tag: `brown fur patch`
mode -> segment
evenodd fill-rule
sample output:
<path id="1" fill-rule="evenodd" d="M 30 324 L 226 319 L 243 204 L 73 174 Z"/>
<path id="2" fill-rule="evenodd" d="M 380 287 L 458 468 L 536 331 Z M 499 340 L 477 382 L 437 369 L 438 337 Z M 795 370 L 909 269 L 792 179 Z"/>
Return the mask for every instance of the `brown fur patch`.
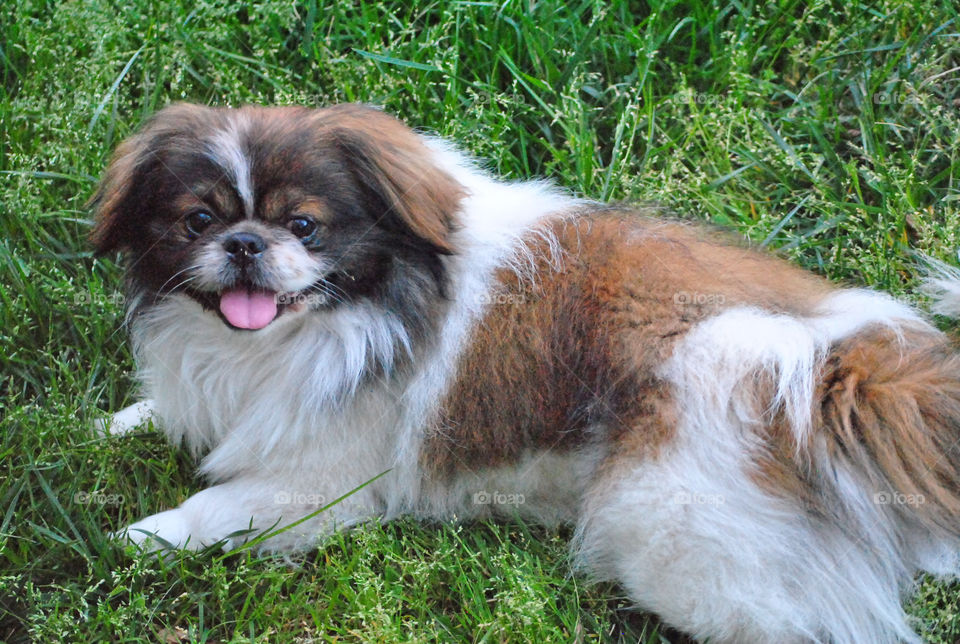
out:
<path id="1" fill-rule="evenodd" d="M 530 449 L 569 449 L 598 439 L 617 444 L 615 451 L 640 456 L 651 455 L 673 435 L 676 422 L 674 404 L 666 384 L 657 377 L 658 368 L 670 357 L 676 343 L 694 324 L 730 306 L 748 304 L 774 312 L 805 314 L 830 290 L 826 282 L 769 255 L 746 249 L 722 235 L 694 226 L 648 217 L 643 213 L 609 209 L 587 212 L 549 226 L 563 250 L 560 271 L 551 266 L 547 244 L 530 239 L 531 249 L 538 258 L 534 279 L 522 279 L 508 271 L 502 272 L 490 306 L 460 362 L 457 378 L 443 405 L 442 419 L 426 443 L 423 463 L 443 474 L 462 468 L 490 467 L 513 462 Z"/>
<path id="2" fill-rule="evenodd" d="M 960 456 L 960 357 L 945 336 L 931 332 L 905 330 L 902 343 L 891 331 L 881 329 L 859 334 L 834 348 L 823 377 L 823 393 L 820 424 L 832 460 L 851 463 L 870 475 L 878 493 L 897 492 L 913 501 L 911 510 L 921 517 L 955 534 L 960 527 L 960 471 L 957 464 Z"/>
<path id="3" fill-rule="evenodd" d="M 812 430 L 806 443 L 798 446 L 794 434 L 780 415 L 767 428 L 767 451 L 758 457 L 754 480 L 769 492 L 801 501 L 809 511 L 821 515 L 838 512 L 835 496 L 833 467 L 842 466 L 860 479 L 865 490 L 898 510 L 924 522 L 928 528 L 943 529 L 954 535 L 960 528 L 960 470 L 957 465 L 960 454 L 960 357 L 948 338 L 932 330 L 904 328 L 899 336 L 891 330 L 874 326 L 836 344 L 820 374 Z"/>
<path id="4" fill-rule="evenodd" d="M 174 198 L 172 208 L 184 216 L 192 211 L 201 209 L 209 212 L 208 203 L 214 205 L 213 212 L 227 212 L 241 208 L 240 204 L 235 194 L 224 182 L 208 185 L 201 184 L 190 186 L 190 190 Z"/>
<path id="5" fill-rule="evenodd" d="M 262 199 L 259 213 L 264 220 L 282 222 L 288 215 L 304 215 L 310 217 L 319 223 L 324 224 L 330 221 L 332 214 L 327 203 L 321 198 L 305 194 L 303 190 L 294 186 L 285 186 L 268 192 Z"/>
<path id="6" fill-rule="evenodd" d="M 413 232 L 443 252 L 450 252 L 449 235 L 455 226 L 455 214 L 464 195 L 464 188 L 448 174 L 437 167 L 430 152 L 420 137 L 396 118 L 374 109 L 352 104 L 344 104 L 317 111 L 316 122 L 322 136 L 331 138 L 350 160 L 356 169 L 358 180 L 372 191 L 382 196 L 387 207 Z"/>

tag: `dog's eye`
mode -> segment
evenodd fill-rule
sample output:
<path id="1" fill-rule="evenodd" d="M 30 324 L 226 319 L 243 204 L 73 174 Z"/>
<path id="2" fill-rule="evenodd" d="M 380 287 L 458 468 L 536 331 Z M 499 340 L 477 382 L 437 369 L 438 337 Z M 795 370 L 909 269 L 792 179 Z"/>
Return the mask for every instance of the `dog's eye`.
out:
<path id="1" fill-rule="evenodd" d="M 296 236 L 302 240 L 306 241 L 313 236 L 317 229 L 317 223 L 311 218 L 303 216 L 296 216 L 289 219 L 287 223 L 288 229 Z"/>
<path id="2" fill-rule="evenodd" d="M 190 239 L 196 239 L 213 221 L 213 217 L 209 212 L 203 211 L 194 211 L 186 216 L 185 221 L 185 228 Z"/>

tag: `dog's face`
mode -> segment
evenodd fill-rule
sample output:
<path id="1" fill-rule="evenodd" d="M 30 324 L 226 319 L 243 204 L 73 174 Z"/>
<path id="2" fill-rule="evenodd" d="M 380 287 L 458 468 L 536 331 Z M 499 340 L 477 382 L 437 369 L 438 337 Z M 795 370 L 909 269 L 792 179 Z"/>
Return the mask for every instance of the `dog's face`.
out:
<path id="1" fill-rule="evenodd" d="M 263 329 L 285 312 L 328 309 L 367 297 L 374 300 L 394 297 L 412 282 L 421 290 L 429 283 L 438 295 L 443 291 L 442 255 L 452 252 L 449 239 L 462 193 L 460 185 L 434 163 L 433 156 L 420 137 L 392 117 L 372 109 L 348 104 L 322 110 L 247 107 L 239 109 L 176 105 L 159 112 L 140 133 L 124 142 L 117 152 L 94 199 L 99 215 L 91 238 L 100 254 L 121 248 L 129 255 L 129 278 L 148 306 L 172 295 L 190 297 L 235 329 Z"/>

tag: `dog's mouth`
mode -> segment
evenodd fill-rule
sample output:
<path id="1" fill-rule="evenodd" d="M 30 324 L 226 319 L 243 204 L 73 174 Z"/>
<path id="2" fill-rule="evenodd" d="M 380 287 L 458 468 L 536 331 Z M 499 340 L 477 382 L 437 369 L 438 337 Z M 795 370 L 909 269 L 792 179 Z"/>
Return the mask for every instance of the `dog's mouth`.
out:
<path id="1" fill-rule="evenodd" d="M 254 331 L 266 328 L 285 313 L 297 313 L 309 308 L 312 304 L 325 302 L 325 298 L 320 294 L 301 291 L 277 291 L 246 283 L 237 283 L 219 292 L 185 289 L 185 293 L 200 304 L 205 310 L 215 313 L 229 328 L 237 330 Z"/>
<path id="2" fill-rule="evenodd" d="M 283 309 L 277 292 L 268 290 L 257 290 L 242 286 L 223 291 L 219 298 L 219 311 L 226 322 L 231 326 L 238 329 L 255 330 L 265 328 L 279 316 Z"/>

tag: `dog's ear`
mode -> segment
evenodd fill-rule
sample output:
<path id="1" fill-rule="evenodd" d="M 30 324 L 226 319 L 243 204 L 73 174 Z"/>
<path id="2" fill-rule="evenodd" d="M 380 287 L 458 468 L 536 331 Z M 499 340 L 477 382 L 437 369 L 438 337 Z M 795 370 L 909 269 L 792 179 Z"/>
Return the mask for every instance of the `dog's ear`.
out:
<path id="1" fill-rule="evenodd" d="M 418 135 L 398 120 L 374 108 L 352 104 L 344 104 L 319 111 L 319 124 L 323 138 L 332 142 L 340 151 L 375 208 L 379 225 L 412 233 L 419 240 L 428 244 L 434 251 L 445 254 L 454 252 L 449 235 L 457 227 L 456 214 L 465 192 L 464 187 L 436 163 L 435 156 Z"/>
<path id="2" fill-rule="evenodd" d="M 164 108 L 151 117 L 141 130 L 121 143 L 113 154 L 96 191 L 86 205 L 94 211 L 94 225 L 89 235 L 89 239 L 98 255 L 129 248 L 136 239 L 144 210 L 143 204 L 138 202 L 135 190 L 146 175 L 159 164 L 155 153 L 165 141 L 198 126 L 210 108 L 183 103 L 177 103 Z"/>
<path id="3" fill-rule="evenodd" d="M 129 203 L 133 184 L 146 152 L 146 137 L 142 134 L 136 134 L 122 142 L 115 151 L 95 193 L 86 205 L 94 210 L 94 225 L 88 237 L 98 256 L 128 247 L 132 238 L 132 216 Z"/>

